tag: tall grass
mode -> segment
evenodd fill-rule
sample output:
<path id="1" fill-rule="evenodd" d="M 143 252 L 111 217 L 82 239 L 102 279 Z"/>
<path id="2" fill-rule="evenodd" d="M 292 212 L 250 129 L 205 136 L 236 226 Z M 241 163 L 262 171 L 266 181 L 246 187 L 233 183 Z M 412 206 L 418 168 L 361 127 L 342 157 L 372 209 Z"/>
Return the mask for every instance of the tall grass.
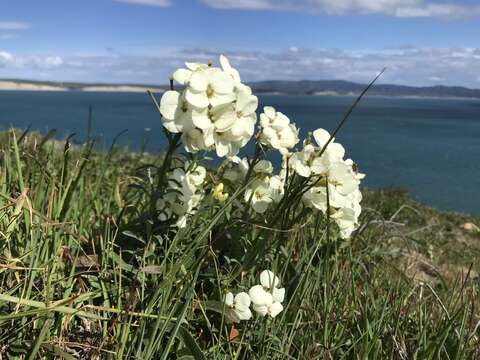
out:
<path id="1" fill-rule="evenodd" d="M 453 219 L 422 208 L 409 209 L 406 198 L 396 193 L 368 193 L 360 230 L 351 240 L 341 240 L 327 219 L 292 207 L 293 199 L 285 199 L 267 225 L 256 223 L 247 217 L 231 218 L 230 208 L 243 189 L 239 187 L 225 203 L 214 203 L 190 219 L 187 227 L 174 232 L 156 218 L 155 205 L 165 179 L 165 169 L 179 160 L 170 152 L 160 155 L 130 153 L 113 147 L 109 152 L 95 152 L 92 141 L 80 146 L 13 130 L 0 135 L 0 359 L 64 358 L 69 359 L 445 359 L 480 359 L 478 262 L 479 246 L 472 243 L 464 246 L 468 256 L 460 259 L 448 256 L 462 242 L 452 236 Z M 227 291 L 245 290 L 258 281 L 258 274 L 267 267 L 278 273 L 286 290 L 284 310 L 276 319 L 256 317 L 248 322 L 230 324 L 222 301 Z M 453 271 L 421 280 L 405 266 L 406 250 L 434 258 L 441 255 L 443 263 L 463 264 L 465 271 Z M 171 138 L 171 150 L 176 147 L 175 139 Z"/>

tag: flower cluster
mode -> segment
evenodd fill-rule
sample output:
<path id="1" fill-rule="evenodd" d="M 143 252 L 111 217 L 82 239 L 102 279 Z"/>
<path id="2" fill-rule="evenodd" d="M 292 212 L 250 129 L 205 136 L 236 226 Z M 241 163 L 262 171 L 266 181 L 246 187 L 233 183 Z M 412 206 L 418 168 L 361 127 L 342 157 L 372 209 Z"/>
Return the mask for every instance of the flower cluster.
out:
<path id="1" fill-rule="evenodd" d="M 256 213 L 264 213 L 270 204 L 279 202 L 282 198 L 284 193 L 284 179 L 277 175 L 272 175 L 273 171 L 273 166 L 271 162 L 266 160 L 260 160 L 253 165 L 252 176 L 255 178 L 247 188 L 244 194 L 244 201 L 251 206 Z M 234 183 L 245 181 L 250 165 L 247 158 L 241 159 L 237 157 L 233 157 L 226 165 L 226 169 L 224 172 L 224 178 Z"/>
<path id="2" fill-rule="evenodd" d="M 280 284 L 280 280 L 272 271 L 264 270 L 260 275 L 260 284 L 252 287 L 247 293 L 241 292 L 234 296 L 231 292 L 227 293 L 224 300 L 225 305 L 230 308 L 230 316 L 233 322 L 238 322 L 251 319 L 252 315 L 250 308 L 251 304 L 254 311 L 261 316 L 268 315 L 274 319 L 283 309 L 282 303 L 285 297 L 285 288 L 279 288 Z"/>
<path id="3" fill-rule="evenodd" d="M 158 200 L 158 207 L 160 211 L 159 219 L 163 221 L 168 221 L 175 217 L 175 225 L 181 228 L 186 227 L 187 218 L 195 213 L 204 196 L 204 189 L 203 185 L 205 181 L 206 174 L 206 170 L 203 166 L 186 163 L 185 168 L 175 168 L 168 178 L 168 185 L 167 190 L 164 196 Z"/>
<path id="4" fill-rule="evenodd" d="M 236 155 L 241 147 L 245 146 L 254 133 L 257 118 L 256 111 L 258 104 L 258 99 L 252 93 L 250 88 L 242 83 L 238 71 L 231 66 L 227 58 L 221 54 L 220 58 L 221 68 L 211 66 L 206 64 L 186 63 L 186 69 L 178 69 L 173 75 L 173 79 L 186 88 L 181 92 L 172 90 L 165 92 L 160 101 L 160 110 L 164 127 L 172 133 L 182 133 L 182 140 L 186 150 L 190 152 L 196 152 L 200 150 L 215 150 L 219 157 L 232 156 Z"/>
<path id="5" fill-rule="evenodd" d="M 262 128 L 262 131 L 260 135 L 260 140 L 262 144 L 269 146 L 279 151 L 283 155 L 288 154 L 289 150 L 295 146 L 299 141 L 298 134 L 299 132 L 294 123 L 290 123 L 289 118 L 281 112 L 277 112 L 273 107 L 266 106 L 263 113 L 260 116 L 260 124 Z"/>
<path id="6" fill-rule="evenodd" d="M 344 238 L 348 238 L 356 228 L 361 210 L 360 202 L 362 197 L 359 187 L 360 181 L 365 175 L 358 173 L 355 165 L 351 159 L 344 160 L 345 151 L 342 145 L 332 139 L 329 144 L 330 135 L 325 129 L 318 129 L 312 133 L 317 145 L 309 144 L 304 145 L 302 151 L 295 153 L 291 156 L 290 163 L 295 172 L 302 177 L 310 178 L 309 189 L 303 196 L 304 203 L 310 207 L 329 214 L 336 222 L 340 230 L 340 235 Z"/>
<path id="7" fill-rule="evenodd" d="M 260 179 L 254 180 L 250 186 L 246 189 L 244 197 L 245 201 L 251 204 L 253 210 L 257 213 L 264 213 L 271 203 L 276 203 L 280 201 L 284 194 L 284 184 L 280 176 L 277 175 L 273 176 L 266 176 Z"/>
<path id="8" fill-rule="evenodd" d="M 243 213 L 245 209 L 252 209 L 256 217 L 266 213 L 272 204 L 279 204 L 284 200 L 285 188 L 293 189 L 297 186 L 306 186 L 299 192 L 306 207 L 322 212 L 335 221 L 343 238 L 348 238 L 358 226 L 362 196 L 359 189 L 360 182 L 364 176 L 358 172 L 352 160 L 345 158 L 345 150 L 326 130 L 318 129 L 313 132 L 314 140 L 306 139 L 301 150 L 296 149 L 299 139 L 299 129 L 287 116 L 270 106 L 265 106 L 260 116 L 260 124 L 255 138 L 257 145 L 253 159 L 241 158 L 237 156 L 241 148 L 245 146 L 254 134 L 257 117 L 258 100 L 249 87 L 242 83 L 238 71 L 231 66 L 227 58 L 221 54 L 219 68 L 210 64 L 190 63 L 174 72 L 173 79 L 183 87 L 181 91 L 166 91 L 159 102 L 163 125 L 170 133 L 181 133 L 182 142 L 187 152 L 214 151 L 220 157 L 227 157 L 217 173 L 212 176 L 214 185 L 209 192 L 216 201 L 223 203 L 235 192 L 239 185 L 247 185 L 241 197 L 232 199 L 233 209 Z M 195 212 L 207 189 L 186 185 L 188 176 L 185 169 L 176 169 L 169 182 L 172 193 L 168 192 L 160 201 L 161 217 L 167 219 L 175 217 L 177 226 L 184 226 L 187 216 Z M 272 163 L 263 157 L 271 150 L 278 151 L 283 159 L 279 175 L 275 175 Z M 206 170 L 200 167 L 204 171 L 197 182 L 203 183 Z"/>

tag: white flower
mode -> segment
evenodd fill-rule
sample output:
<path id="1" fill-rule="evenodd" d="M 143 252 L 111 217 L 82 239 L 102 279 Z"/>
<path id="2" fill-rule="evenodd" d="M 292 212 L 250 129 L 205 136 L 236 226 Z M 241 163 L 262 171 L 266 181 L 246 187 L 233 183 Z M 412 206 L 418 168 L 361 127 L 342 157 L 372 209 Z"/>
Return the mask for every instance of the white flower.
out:
<path id="1" fill-rule="evenodd" d="M 314 146 L 313 144 L 306 144 L 301 151 L 293 154 L 290 161 L 291 166 L 295 170 L 297 174 L 303 177 L 309 177 L 312 175 L 317 175 L 326 173 L 331 166 L 336 163 L 343 162 L 345 151 L 342 145 L 334 142 L 334 138 L 325 149 L 324 148 L 331 136 L 325 129 L 318 129 L 313 132 L 314 138 L 318 146 Z"/>
<path id="2" fill-rule="evenodd" d="M 303 197 L 304 202 L 313 207 L 325 213 L 327 209 L 327 187 L 322 185 L 313 187 L 306 192 Z M 345 197 L 340 194 L 336 189 L 334 185 L 328 183 L 328 202 L 331 207 L 338 208 L 344 206 L 346 201 Z"/>
<path id="3" fill-rule="evenodd" d="M 279 279 L 272 271 L 268 270 L 265 270 L 261 272 L 260 277 L 260 282 L 263 287 L 267 289 L 270 289 L 276 287 L 280 285 L 280 281 Z"/>
<path id="4" fill-rule="evenodd" d="M 201 70 L 205 70 L 209 67 L 207 64 L 188 62 L 185 63 L 187 69 L 183 69 L 183 68 L 176 70 L 172 76 L 174 80 L 183 85 L 187 85 L 191 78 L 193 71 Z"/>
<path id="5" fill-rule="evenodd" d="M 268 305 L 274 302 L 272 294 L 265 289 L 262 285 L 254 285 L 249 291 L 249 295 L 251 300 L 254 304 L 259 306 L 264 305 Z"/>
<path id="6" fill-rule="evenodd" d="M 264 270 L 260 275 L 260 282 L 264 289 L 271 291 L 274 301 L 279 302 L 283 302 L 285 293 L 285 288 L 279 288 L 280 284 L 280 280 L 272 271 L 268 270 Z"/>
<path id="7" fill-rule="evenodd" d="M 363 174 L 357 174 L 353 169 L 352 165 L 343 160 L 339 160 L 329 165 L 330 159 L 324 165 L 322 171 L 316 171 L 323 177 L 319 179 L 313 179 L 315 186 L 311 187 L 303 196 L 303 200 L 306 205 L 326 213 L 328 208 L 329 214 L 338 226 L 342 238 L 349 237 L 358 225 L 358 218 L 361 212 L 360 202 L 362 198 L 359 188 L 360 180 Z M 320 166 L 315 169 L 320 169 Z"/>
<path id="8" fill-rule="evenodd" d="M 216 151 L 217 156 L 222 157 L 228 156 L 232 156 L 237 155 L 241 147 L 245 145 L 244 142 L 240 141 L 234 136 L 232 135 L 230 131 L 226 132 L 217 132 L 207 135 L 207 138 L 211 138 Z M 210 141 L 207 142 L 210 143 Z"/>
<path id="9" fill-rule="evenodd" d="M 233 125 L 230 129 L 232 135 L 240 140 L 244 138 L 250 139 L 253 134 L 257 117 L 255 112 L 258 106 L 258 98 L 255 96 L 242 91 L 237 94 L 235 105 L 229 108 L 224 116 L 230 117 L 234 119 Z"/>
<path id="10" fill-rule="evenodd" d="M 220 106 L 208 108 L 197 108 L 192 111 L 192 121 L 195 126 L 200 129 L 206 134 L 212 135 L 216 132 L 224 132 L 230 129 L 234 125 L 235 119 L 230 111 L 228 105 L 223 105 L 225 106 Z M 209 146 L 214 144 L 214 140 L 212 136 L 211 141 L 207 141 L 207 135 L 205 135 L 206 142 Z"/>
<path id="11" fill-rule="evenodd" d="M 358 172 L 357 166 L 352 159 L 346 159 L 345 162 L 352 170 L 355 174 L 355 176 L 357 180 L 361 180 L 365 178 L 365 174 Z"/>
<path id="12" fill-rule="evenodd" d="M 259 305 L 253 304 L 253 310 L 258 314 L 262 316 L 269 315 L 273 318 L 275 318 L 282 310 L 283 312 L 283 306 L 280 302 L 276 301 L 273 302 L 267 305 Z"/>
<path id="13" fill-rule="evenodd" d="M 284 300 L 285 292 L 285 288 L 278 288 L 280 281 L 278 277 L 272 272 L 268 270 L 264 270 L 260 276 L 261 285 L 254 285 L 249 291 L 249 295 L 252 302 L 254 311 L 262 316 L 269 315 L 273 318 L 277 316 L 283 309 L 282 303 Z"/>
<path id="14" fill-rule="evenodd" d="M 239 293 L 235 296 L 230 292 L 225 295 L 224 303 L 232 310 L 231 315 L 234 322 L 239 322 L 242 320 L 247 320 L 251 319 L 252 315 L 250 308 L 251 301 L 249 295 L 243 291 Z"/>
<path id="15" fill-rule="evenodd" d="M 197 165 L 191 170 L 186 174 L 187 185 L 192 192 L 194 192 L 204 183 L 206 176 L 206 169 L 202 166 Z M 188 166 L 188 162 L 186 165 Z"/>
<path id="16" fill-rule="evenodd" d="M 253 135 L 256 119 L 256 115 L 255 111 L 258 105 L 258 97 L 242 92 L 237 95 L 235 103 L 226 104 L 219 106 L 200 109 L 194 109 L 192 112 L 192 120 L 194 125 L 203 131 L 206 146 L 215 146 L 218 157 L 233 156 L 237 154 L 239 149 L 247 143 Z"/>
<path id="17" fill-rule="evenodd" d="M 303 177 L 310 177 L 312 174 L 312 169 L 313 161 L 315 158 L 315 152 L 316 150 L 314 146 L 310 144 L 306 144 L 302 150 L 293 154 L 290 159 L 290 164 L 297 174 Z M 313 169 L 314 174 L 315 169 Z"/>
<path id="18" fill-rule="evenodd" d="M 256 174 L 271 174 L 273 171 L 273 166 L 271 162 L 267 160 L 263 159 L 259 161 L 254 165 L 253 170 Z"/>
<path id="19" fill-rule="evenodd" d="M 209 106 L 214 107 L 230 103 L 235 100 L 234 87 L 234 82 L 230 75 L 215 67 L 209 67 L 205 69 L 199 69 L 193 72 L 188 82 L 188 86 L 186 90 L 186 100 L 195 107 L 200 108 L 205 108 Z"/>
<path id="20" fill-rule="evenodd" d="M 298 143 L 298 130 L 295 125 L 291 123 L 287 116 L 280 112 L 278 112 L 272 107 L 268 106 L 264 108 L 264 112 L 260 116 L 260 124 L 262 128 L 262 132 L 259 140 L 264 144 L 278 150 L 283 154 L 285 154 Z"/>
<path id="21" fill-rule="evenodd" d="M 193 128 L 182 133 L 182 141 L 184 145 L 187 152 L 195 153 L 201 150 L 209 150 L 204 140 L 204 136 L 201 130 L 197 129 L 198 128 Z"/>
<path id="22" fill-rule="evenodd" d="M 343 195 L 347 195 L 352 192 L 358 188 L 360 182 L 350 166 L 349 166 L 343 161 L 341 162 L 337 162 L 333 164 L 328 168 L 327 173 L 329 183 L 334 183 L 337 191 Z"/>
<path id="23" fill-rule="evenodd" d="M 334 161 L 343 159 L 345 154 L 345 150 L 341 144 L 334 142 L 336 138 L 332 138 L 331 142 L 328 145 L 324 153 L 328 156 Z M 318 129 L 313 132 L 314 138 L 318 145 L 320 149 L 323 149 L 326 145 L 331 136 L 326 130 L 322 129 Z"/>
<path id="24" fill-rule="evenodd" d="M 352 233 L 356 228 L 357 224 L 357 217 L 353 208 L 344 207 L 335 212 L 332 216 L 339 228 L 341 237 L 346 238 L 350 237 Z"/>
<path id="25" fill-rule="evenodd" d="M 173 133 L 177 133 L 185 131 L 193 127 L 192 120 L 192 108 L 181 94 L 176 91 L 168 91 L 163 94 L 160 103 L 160 111 L 162 115 L 162 125 L 168 130 Z"/>
<path id="26" fill-rule="evenodd" d="M 186 226 L 188 217 L 196 212 L 204 196 L 203 184 L 206 176 L 206 169 L 201 166 L 197 165 L 187 171 L 182 168 L 175 168 L 168 178 L 168 188 L 166 194 L 158 201 L 159 215 L 159 219 L 163 221 L 169 220 L 174 213 L 177 219 L 175 225 L 181 228 Z M 186 161 L 185 168 L 189 168 L 190 164 Z"/>
<path id="27" fill-rule="evenodd" d="M 235 156 L 230 159 L 224 174 L 224 177 L 232 182 L 243 181 L 248 173 L 249 166 L 248 159 L 245 157 L 242 159 L 236 156 Z M 263 176 L 270 175 L 273 170 L 273 166 L 271 162 L 267 160 L 262 159 L 254 165 L 253 170 L 255 176 Z"/>
<path id="28" fill-rule="evenodd" d="M 284 192 L 284 179 L 277 175 L 270 177 L 269 180 L 270 196 L 273 201 L 273 202 L 277 203 L 283 198 Z"/>
<path id="29" fill-rule="evenodd" d="M 262 179 L 258 179 L 252 182 L 246 190 L 244 198 L 247 203 L 250 203 L 254 211 L 258 213 L 264 213 L 272 202 L 278 202 L 282 199 L 284 192 L 284 183 L 280 176 L 277 175 L 273 176 L 266 176 Z"/>
<path id="30" fill-rule="evenodd" d="M 230 65 L 230 63 L 228 59 L 222 53 L 220 56 L 220 63 L 222 68 L 224 72 L 231 76 L 235 83 L 236 84 L 242 83 L 241 82 L 240 75 L 238 71 Z"/>
<path id="31" fill-rule="evenodd" d="M 240 181 L 244 180 L 249 168 L 248 159 L 246 158 L 241 159 L 237 156 L 234 156 L 226 160 L 226 168 L 224 174 L 224 178 L 234 183 Z"/>
<path id="32" fill-rule="evenodd" d="M 264 213 L 267 209 L 270 204 L 273 201 L 270 195 L 269 182 L 269 178 L 255 180 L 245 191 L 245 201 L 250 203 L 255 212 L 260 213 Z"/>

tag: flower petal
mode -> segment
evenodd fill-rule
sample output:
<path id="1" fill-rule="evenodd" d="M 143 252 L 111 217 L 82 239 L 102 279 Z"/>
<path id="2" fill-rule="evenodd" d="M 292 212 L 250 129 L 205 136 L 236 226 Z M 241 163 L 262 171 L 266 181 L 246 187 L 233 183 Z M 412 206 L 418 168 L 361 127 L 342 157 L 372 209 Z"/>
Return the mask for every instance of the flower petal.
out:
<path id="1" fill-rule="evenodd" d="M 215 143 L 214 133 L 214 129 L 213 126 L 209 128 L 208 128 L 203 131 L 203 137 L 206 147 L 210 147 L 214 145 Z"/>
<path id="2" fill-rule="evenodd" d="M 237 309 L 236 307 L 235 312 L 239 320 L 248 320 L 252 318 L 252 314 L 250 309 L 248 307 L 243 309 Z"/>
<path id="3" fill-rule="evenodd" d="M 216 120 L 214 124 L 217 131 L 220 132 L 224 132 L 230 129 L 234 125 L 236 121 L 236 117 L 234 112 L 229 110 L 222 112 Z"/>
<path id="4" fill-rule="evenodd" d="M 229 61 L 227 57 L 222 54 L 221 54 L 219 58 L 219 61 L 223 70 L 228 72 L 232 68 Z"/>
<path id="5" fill-rule="evenodd" d="M 274 301 L 282 303 L 284 301 L 285 293 L 285 288 L 274 288 L 273 291 L 273 297 Z"/>
<path id="6" fill-rule="evenodd" d="M 252 95 L 242 92 L 240 92 L 237 97 L 236 107 L 236 111 L 239 112 L 245 116 L 255 112 L 258 106 L 258 99 L 256 96 Z"/>
<path id="7" fill-rule="evenodd" d="M 269 289 L 274 288 L 280 285 L 280 281 L 279 279 L 272 271 L 268 270 L 264 270 L 260 275 L 260 282 L 263 287 Z"/>
<path id="8" fill-rule="evenodd" d="M 316 130 L 313 133 L 314 138 L 317 143 L 319 147 L 323 148 L 330 138 L 330 134 L 325 130 L 320 128 Z M 334 141 L 334 139 L 331 140 Z"/>
<path id="9" fill-rule="evenodd" d="M 209 103 L 209 102 L 208 98 L 205 92 L 198 92 L 188 88 L 185 93 L 185 99 L 186 99 L 188 103 L 197 108 L 203 109 L 204 108 L 208 107 Z"/>
<path id="10" fill-rule="evenodd" d="M 232 93 L 234 88 L 234 84 L 233 80 L 229 75 L 224 72 L 220 71 L 216 71 L 211 75 L 210 82 L 211 80 L 211 85 L 214 91 L 219 94 L 227 94 Z"/>
<path id="11" fill-rule="evenodd" d="M 228 306 L 233 306 L 234 302 L 234 297 L 232 293 L 230 292 L 228 292 L 225 296 L 224 303 Z"/>
<path id="12" fill-rule="evenodd" d="M 177 109 L 179 105 L 180 99 L 180 93 L 176 91 L 169 90 L 164 93 L 161 98 L 160 103 L 160 111 L 163 117 L 169 120 L 174 120 Z"/>
<path id="13" fill-rule="evenodd" d="M 248 293 L 253 304 L 258 306 L 263 305 L 269 305 L 273 303 L 273 298 L 271 294 L 264 289 L 262 285 L 255 285 L 250 289 Z"/>
<path id="14" fill-rule="evenodd" d="M 217 156 L 220 157 L 225 157 L 230 151 L 229 143 L 220 139 L 216 139 L 215 143 Z"/>
<path id="15" fill-rule="evenodd" d="M 274 302 L 269 308 L 269 313 L 272 318 L 275 318 L 279 313 L 283 311 L 283 307 L 281 303 L 277 302 Z"/>
<path id="16" fill-rule="evenodd" d="M 215 92 L 209 99 L 209 103 L 214 107 L 225 105 L 234 101 L 235 99 L 235 95 L 234 93 L 224 94 L 220 94 Z"/>
<path id="17" fill-rule="evenodd" d="M 268 315 L 267 314 L 269 309 L 267 305 L 255 305 L 254 303 L 253 308 L 253 310 L 258 314 L 262 316 Z"/>
<path id="18" fill-rule="evenodd" d="M 235 297 L 235 304 L 238 308 L 238 306 L 250 307 L 251 301 L 251 300 L 248 294 L 244 292 L 239 292 Z"/>
<path id="19" fill-rule="evenodd" d="M 192 73 L 189 84 L 192 89 L 198 92 L 205 92 L 207 89 L 209 83 L 209 79 L 207 75 L 206 71 L 200 70 Z"/>
<path id="20" fill-rule="evenodd" d="M 265 114 L 268 118 L 273 119 L 275 118 L 275 114 L 276 114 L 275 108 L 274 108 L 270 106 L 265 106 L 263 110 Z"/>
<path id="21" fill-rule="evenodd" d="M 192 120 L 194 125 L 200 129 L 204 130 L 209 128 L 213 126 L 213 124 L 208 116 L 208 110 L 206 109 L 200 110 L 196 110 L 196 109 L 192 111 Z"/>
<path id="22" fill-rule="evenodd" d="M 192 71 L 185 69 L 179 69 L 174 72 L 173 77 L 174 80 L 183 85 L 186 85 L 189 81 L 191 77 L 192 73 Z"/>

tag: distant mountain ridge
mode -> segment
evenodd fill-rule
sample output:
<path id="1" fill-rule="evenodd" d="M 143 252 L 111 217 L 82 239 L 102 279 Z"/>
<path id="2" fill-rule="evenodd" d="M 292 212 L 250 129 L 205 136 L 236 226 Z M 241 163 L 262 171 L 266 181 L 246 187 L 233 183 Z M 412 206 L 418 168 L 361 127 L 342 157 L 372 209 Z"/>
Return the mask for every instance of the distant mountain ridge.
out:
<path id="1" fill-rule="evenodd" d="M 256 93 L 263 94 L 310 95 L 357 95 L 368 85 L 342 80 L 302 80 L 298 81 L 276 80 L 266 80 L 268 81 L 252 82 L 248 83 Z M 40 81 L 17 79 L 0 79 L 0 90 L 72 91 L 117 91 L 136 92 L 151 89 L 155 91 L 164 91 L 168 89 L 169 85 L 162 85 L 131 83 L 116 84 L 112 83 L 90 83 L 68 82 Z M 480 99 L 480 89 L 474 89 L 458 86 L 434 86 L 422 87 L 387 84 L 376 84 L 369 90 L 368 95 L 381 96 L 420 97 L 451 97 Z"/>
<path id="2" fill-rule="evenodd" d="M 368 85 L 358 83 L 340 80 L 289 81 L 275 80 L 249 83 L 253 90 L 259 93 L 303 94 L 304 95 L 357 95 Z M 387 96 L 437 97 L 451 97 L 480 98 L 480 89 L 473 89 L 457 86 L 436 86 L 422 87 L 398 85 L 386 84 L 376 84 L 369 90 L 368 95 Z"/>

